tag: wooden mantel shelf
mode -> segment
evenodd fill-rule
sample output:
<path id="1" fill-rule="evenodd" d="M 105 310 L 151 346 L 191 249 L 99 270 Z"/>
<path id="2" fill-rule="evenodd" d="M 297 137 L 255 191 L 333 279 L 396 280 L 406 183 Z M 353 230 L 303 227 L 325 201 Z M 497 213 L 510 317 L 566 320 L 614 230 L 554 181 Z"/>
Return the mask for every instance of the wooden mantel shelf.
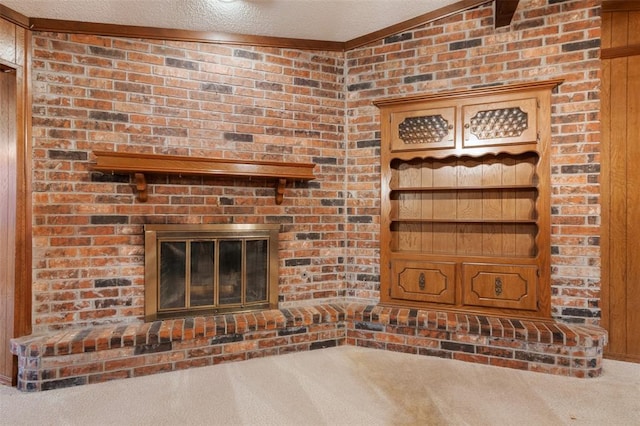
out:
<path id="1" fill-rule="evenodd" d="M 284 195 L 284 191 L 287 181 L 293 181 L 297 180 L 306 181 L 314 179 L 313 171 L 314 163 L 297 163 L 209 158 L 165 155 L 99 151 L 94 153 L 97 161 L 91 166 L 91 170 L 109 173 L 132 173 L 135 178 L 138 201 L 146 201 L 148 196 L 146 179 L 145 174 L 163 174 L 199 176 L 232 177 L 240 177 L 272 180 L 276 180 L 276 204 L 281 204 Z"/>

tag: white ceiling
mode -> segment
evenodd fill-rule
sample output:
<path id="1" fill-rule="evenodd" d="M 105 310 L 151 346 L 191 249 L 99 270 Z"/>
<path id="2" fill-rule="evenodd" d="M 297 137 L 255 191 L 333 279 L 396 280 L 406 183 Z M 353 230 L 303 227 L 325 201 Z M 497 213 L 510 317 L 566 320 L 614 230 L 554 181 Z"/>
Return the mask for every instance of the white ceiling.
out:
<path id="1" fill-rule="evenodd" d="M 188 30 L 224 33 L 281 37 L 343 42 L 362 36 L 454 3 L 460 0 L 0 0 L 0 4 L 31 18 L 38 18 Z"/>

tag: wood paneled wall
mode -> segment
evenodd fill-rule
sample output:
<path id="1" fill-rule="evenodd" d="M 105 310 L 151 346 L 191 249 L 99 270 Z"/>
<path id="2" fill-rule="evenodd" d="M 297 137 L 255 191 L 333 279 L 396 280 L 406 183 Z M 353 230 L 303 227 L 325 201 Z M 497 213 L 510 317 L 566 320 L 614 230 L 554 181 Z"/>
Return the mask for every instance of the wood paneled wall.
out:
<path id="1" fill-rule="evenodd" d="M 602 264 L 603 324 L 609 332 L 607 356 L 613 358 L 640 362 L 640 309 L 640 263 L 637 258 L 640 251 L 640 170 L 637 165 L 640 160 L 640 51 L 640 4 L 634 6 L 632 2 L 614 2 L 616 5 L 604 3 L 602 19 L 602 55 L 603 59 L 602 100 L 602 150 L 603 162 L 602 185 L 603 204 L 602 215 L 603 224 L 602 241 L 603 259 Z"/>
<path id="2" fill-rule="evenodd" d="M 4 20 L 0 19 L 0 383 L 7 384 L 15 383 L 17 368 L 16 358 L 9 352 L 9 339 L 31 333 L 31 225 L 29 184 L 30 180 L 30 150 L 29 137 L 30 131 L 29 96 L 29 53 L 30 33 L 26 29 Z"/>

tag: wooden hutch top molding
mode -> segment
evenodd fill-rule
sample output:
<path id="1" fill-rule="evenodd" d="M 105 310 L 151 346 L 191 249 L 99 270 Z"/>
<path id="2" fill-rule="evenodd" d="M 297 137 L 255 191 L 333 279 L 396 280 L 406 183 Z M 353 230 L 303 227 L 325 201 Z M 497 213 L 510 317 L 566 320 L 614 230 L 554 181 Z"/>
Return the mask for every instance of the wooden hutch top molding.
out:
<path id="1" fill-rule="evenodd" d="M 147 201 L 147 191 L 146 174 L 161 174 L 222 177 L 239 177 L 275 180 L 277 184 L 276 191 L 276 204 L 282 203 L 286 181 L 308 181 L 314 179 L 313 169 L 316 165 L 312 163 L 297 163 L 251 160 L 238 160 L 151 154 L 95 151 L 96 162 L 91 166 L 91 170 L 109 173 L 131 173 L 135 176 L 138 201 Z"/>
<path id="2" fill-rule="evenodd" d="M 373 102 L 373 104 L 379 107 L 389 105 L 397 105 L 445 99 L 467 99 L 473 97 L 489 96 L 495 94 L 503 94 L 515 92 L 520 92 L 548 88 L 552 89 L 561 84 L 565 79 L 551 79 L 553 80 L 536 81 L 505 85 L 500 85 L 476 88 L 464 90 L 453 90 L 434 93 L 428 93 L 398 97 L 380 99 Z"/>

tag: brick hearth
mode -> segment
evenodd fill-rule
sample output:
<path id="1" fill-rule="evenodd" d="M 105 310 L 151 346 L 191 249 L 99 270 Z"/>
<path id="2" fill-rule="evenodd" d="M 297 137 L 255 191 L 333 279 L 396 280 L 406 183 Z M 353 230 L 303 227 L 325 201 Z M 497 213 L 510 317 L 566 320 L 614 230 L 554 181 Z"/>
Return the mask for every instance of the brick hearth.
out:
<path id="1" fill-rule="evenodd" d="M 401 309 L 359 304 L 329 305 L 160 321 L 84 328 L 12 340 L 12 350 L 19 358 L 18 390 L 27 391 L 40 391 L 114 380 L 286 353 L 318 349 L 345 344 L 467 361 L 491 365 L 583 378 L 600 376 L 602 351 L 606 341 L 606 333 L 598 327 L 585 325 L 570 325 L 552 322 L 499 318 L 434 311 Z"/>

